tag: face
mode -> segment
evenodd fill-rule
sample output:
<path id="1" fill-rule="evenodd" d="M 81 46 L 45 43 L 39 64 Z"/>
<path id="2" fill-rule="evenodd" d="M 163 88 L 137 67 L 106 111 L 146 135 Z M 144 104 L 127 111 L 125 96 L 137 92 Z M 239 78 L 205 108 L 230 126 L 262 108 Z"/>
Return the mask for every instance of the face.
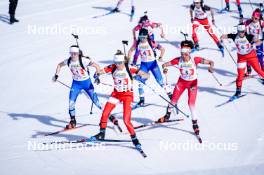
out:
<path id="1" fill-rule="evenodd" d="M 185 47 L 181 49 L 181 55 L 184 61 L 189 61 L 190 57 L 191 48 L 187 47 Z"/>
<path id="2" fill-rule="evenodd" d="M 124 62 L 117 62 L 113 63 L 115 64 L 118 70 L 121 70 L 125 67 Z"/>
<path id="3" fill-rule="evenodd" d="M 143 43 L 147 41 L 147 36 L 140 36 L 137 38 L 141 41 L 139 42 L 143 42 Z"/>
<path id="4" fill-rule="evenodd" d="M 238 33 L 239 37 L 243 38 L 244 37 L 246 32 L 244 31 L 238 31 Z"/>
<path id="5" fill-rule="evenodd" d="M 196 2 L 194 3 L 196 8 L 200 8 L 201 7 L 201 3 L 200 2 Z"/>
<path id="6" fill-rule="evenodd" d="M 77 52 L 70 52 L 70 54 L 73 59 L 77 59 L 79 57 L 79 53 Z"/>
<path id="7" fill-rule="evenodd" d="M 260 18 L 261 17 L 253 16 L 252 19 L 254 23 L 255 23 L 259 22 Z"/>

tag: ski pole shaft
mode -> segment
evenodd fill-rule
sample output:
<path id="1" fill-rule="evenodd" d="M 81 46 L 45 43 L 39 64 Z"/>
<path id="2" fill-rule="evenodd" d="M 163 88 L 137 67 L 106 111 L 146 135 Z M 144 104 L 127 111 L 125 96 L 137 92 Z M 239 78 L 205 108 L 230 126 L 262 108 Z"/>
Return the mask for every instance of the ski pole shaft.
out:
<path id="1" fill-rule="evenodd" d="M 215 75 L 214 73 L 211 73 L 213 77 L 220 86 L 222 86 L 222 84 Z"/>
<path id="2" fill-rule="evenodd" d="M 112 87 L 113 85 L 106 83 L 101 82 L 102 85 L 104 85 Z"/>
<path id="3" fill-rule="evenodd" d="M 70 86 L 68 86 L 68 85 L 64 83 L 59 80 L 56 80 L 56 82 L 57 82 L 68 88 L 70 88 Z"/>
<path id="4" fill-rule="evenodd" d="M 92 104 L 90 110 L 90 114 L 93 114 L 93 110 L 94 100 L 94 95 L 93 93 L 92 100 Z"/>
<path id="5" fill-rule="evenodd" d="M 184 112 L 177 107 L 177 105 L 172 104 L 172 103 L 160 94 L 159 94 L 151 87 L 146 84 L 142 83 L 154 92 L 154 93 L 160 96 L 163 100 L 167 102 L 172 106 L 186 117 L 189 118 L 189 115 Z"/>
<path id="6" fill-rule="evenodd" d="M 172 45 L 176 48 L 179 49 L 179 47 L 174 44 L 166 38 L 164 37 L 163 39 Z"/>
<path id="7" fill-rule="evenodd" d="M 231 53 L 223 41 L 222 43 L 223 45 L 226 50 L 231 58 L 235 65 L 237 64 L 234 58 Z M 219 31 L 221 35 L 223 35 L 222 31 L 214 24 L 214 25 L 218 31 Z"/>
<path id="8" fill-rule="evenodd" d="M 252 4 L 251 0 L 248 0 L 251 6 L 252 10 L 254 10 L 253 4 Z"/>

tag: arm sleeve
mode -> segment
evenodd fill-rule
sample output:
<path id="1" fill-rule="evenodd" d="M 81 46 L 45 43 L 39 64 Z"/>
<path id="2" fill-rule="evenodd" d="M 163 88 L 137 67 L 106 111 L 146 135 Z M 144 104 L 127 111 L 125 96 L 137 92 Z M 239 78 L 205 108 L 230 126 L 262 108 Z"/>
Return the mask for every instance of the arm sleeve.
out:
<path id="1" fill-rule="evenodd" d="M 179 58 L 178 57 L 173 59 L 170 61 L 171 66 L 172 65 L 178 65 L 179 63 Z"/>
<path id="2" fill-rule="evenodd" d="M 153 22 L 150 24 L 152 28 L 156 28 L 162 24 L 159 23 Z"/>
<path id="3" fill-rule="evenodd" d="M 211 9 L 212 8 L 206 5 L 203 6 L 204 11 L 210 11 Z"/>
<path id="4" fill-rule="evenodd" d="M 136 74 L 138 72 L 138 68 L 134 66 L 130 66 L 130 70 L 131 74 Z"/>
<path id="5" fill-rule="evenodd" d="M 233 40 L 234 41 L 237 35 L 238 34 L 227 34 L 227 37 Z"/>
<path id="6" fill-rule="evenodd" d="M 138 31 L 142 28 L 141 27 L 140 25 L 136 25 L 138 26 L 134 27 L 133 31 Z"/>
<path id="7" fill-rule="evenodd" d="M 246 34 L 246 37 L 249 42 L 252 43 L 254 42 L 254 36 L 250 34 Z"/>
<path id="8" fill-rule="evenodd" d="M 192 4 L 191 6 L 190 4 L 190 9 L 193 10 L 194 10 L 195 6 Z"/>
<path id="9" fill-rule="evenodd" d="M 107 65 L 109 66 L 104 67 L 104 72 L 107 73 L 111 73 L 115 67 L 115 65 L 113 64 L 111 65 Z"/>
<path id="10" fill-rule="evenodd" d="M 196 57 L 195 56 L 194 61 L 197 66 L 199 63 L 203 63 L 204 62 L 204 58 L 200 57 Z"/>
<path id="11" fill-rule="evenodd" d="M 63 62 L 64 65 L 67 65 L 68 63 L 68 59 L 65 59 Z"/>

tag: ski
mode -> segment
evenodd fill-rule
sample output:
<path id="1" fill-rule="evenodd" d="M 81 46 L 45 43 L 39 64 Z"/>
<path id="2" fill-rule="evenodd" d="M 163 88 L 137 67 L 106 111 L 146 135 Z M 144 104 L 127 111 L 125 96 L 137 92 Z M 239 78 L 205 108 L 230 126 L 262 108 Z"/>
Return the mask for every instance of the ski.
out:
<path id="1" fill-rule="evenodd" d="M 185 119 L 171 119 L 173 120 L 168 120 L 164 122 L 162 122 L 156 121 L 145 124 L 139 125 L 140 126 L 135 126 L 134 129 L 138 129 L 150 126 L 153 126 L 159 124 L 168 123 L 180 121 L 183 121 Z"/>
<path id="2" fill-rule="evenodd" d="M 252 78 L 256 79 L 257 77 L 257 75 L 247 75 L 249 76 L 244 76 L 244 79 L 242 80 L 246 80 Z M 227 84 L 227 86 L 229 86 L 237 82 L 236 81 L 236 80 L 233 81 Z"/>
<path id="3" fill-rule="evenodd" d="M 216 107 L 220 107 L 234 101 L 238 99 L 247 95 L 248 94 L 242 94 L 244 95 L 237 96 L 233 96 L 229 98 L 229 100 L 221 104 L 217 105 L 216 106 Z"/>
<path id="4" fill-rule="evenodd" d="M 141 147 L 135 147 L 135 148 L 143 157 L 144 158 L 148 157 L 147 156 Z"/>
<path id="5" fill-rule="evenodd" d="M 83 124 L 78 126 L 77 126 L 74 128 L 69 128 L 71 129 L 64 128 L 64 129 L 49 133 L 43 135 L 45 136 L 49 136 L 58 134 L 64 132 L 68 131 L 73 130 L 84 127 L 90 125 L 88 124 Z"/>
<path id="6" fill-rule="evenodd" d="M 139 108 L 141 108 L 146 107 L 152 105 L 150 104 L 146 104 L 146 103 L 143 105 L 136 104 L 132 106 L 132 110 Z"/>
<path id="7" fill-rule="evenodd" d="M 200 135 L 195 134 L 196 138 L 198 139 L 199 143 L 202 143 L 202 139 L 201 139 Z"/>
<path id="8" fill-rule="evenodd" d="M 264 84 L 264 79 L 258 78 L 257 79 L 263 86 Z"/>
<path id="9" fill-rule="evenodd" d="M 239 13 L 239 11 L 237 10 L 226 10 L 225 8 L 223 9 L 222 9 L 216 12 L 220 14 L 233 13 Z"/>
<path id="10" fill-rule="evenodd" d="M 119 13 L 120 12 L 116 12 L 111 10 L 111 11 L 108 12 L 100 15 L 93 16 L 92 18 L 98 18 L 110 15 L 115 13 Z"/>
<path id="11" fill-rule="evenodd" d="M 43 142 L 42 144 L 67 144 L 82 143 L 93 142 L 91 143 L 107 142 L 113 142 L 118 143 L 125 142 L 129 143 L 127 142 L 131 142 L 131 140 L 127 140 L 111 139 L 100 139 L 94 140 L 90 138 L 84 138 L 82 139 L 77 140 L 65 141 L 59 141 Z"/>

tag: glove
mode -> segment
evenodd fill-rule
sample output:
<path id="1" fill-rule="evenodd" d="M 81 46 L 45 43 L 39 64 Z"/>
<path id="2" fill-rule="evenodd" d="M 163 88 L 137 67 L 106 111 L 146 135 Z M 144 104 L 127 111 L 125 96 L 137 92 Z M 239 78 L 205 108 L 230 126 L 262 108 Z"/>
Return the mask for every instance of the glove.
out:
<path id="1" fill-rule="evenodd" d="M 99 85 L 100 83 L 99 75 L 96 73 L 93 75 L 94 81 L 95 84 Z"/>
<path id="2" fill-rule="evenodd" d="M 52 79 L 55 83 L 56 82 L 59 76 L 56 74 L 55 74 Z"/>
<path id="3" fill-rule="evenodd" d="M 215 21 L 216 20 L 212 19 L 212 24 L 215 25 Z"/>
<path id="4" fill-rule="evenodd" d="M 208 71 L 211 73 L 213 73 L 214 72 L 213 67 L 209 66 L 211 67 L 208 67 Z"/>
<path id="5" fill-rule="evenodd" d="M 164 67 L 166 68 L 163 68 L 163 73 L 166 74 L 168 73 L 168 68 Z"/>
<path id="6" fill-rule="evenodd" d="M 163 60 L 161 56 L 158 58 L 158 61 L 162 62 Z"/>

